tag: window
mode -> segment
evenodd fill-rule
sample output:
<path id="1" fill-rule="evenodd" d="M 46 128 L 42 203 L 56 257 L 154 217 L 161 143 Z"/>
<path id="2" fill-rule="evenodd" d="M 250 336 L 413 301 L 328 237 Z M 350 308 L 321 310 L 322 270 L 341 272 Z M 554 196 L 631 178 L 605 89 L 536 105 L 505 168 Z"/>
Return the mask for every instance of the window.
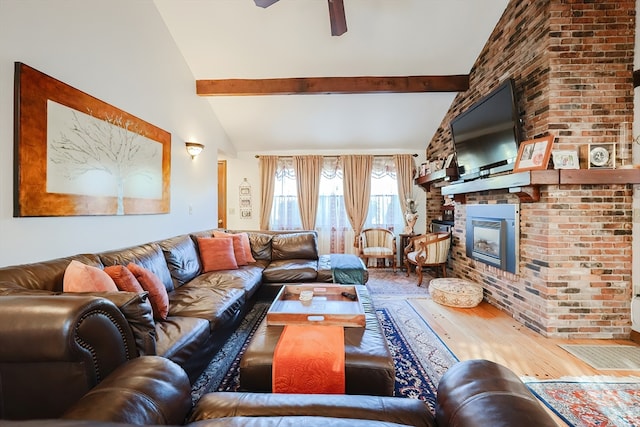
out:
<path id="1" fill-rule="evenodd" d="M 299 210 L 297 195 L 296 178 L 292 160 L 291 158 L 280 158 L 278 161 L 278 166 L 276 174 L 273 205 L 270 220 L 270 229 L 275 230 L 298 230 L 302 229 L 302 225 Z"/>
<path id="2" fill-rule="evenodd" d="M 325 157 L 320 184 L 316 229 L 318 233 L 320 253 L 357 253 L 356 248 L 353 247 L 354 235 L 344 207 L 343 184 L 343 173 L 339 157 Z M 367 218 L 364 227 L 384 227 L 398 233 L 405 225 L 399 201 L 394 161 L 391 157 L 375 157 L 372 174 L 371 191 L 371 198 Z M 292 159 L 288 158 L 281 158 L 278 165 L 273 206 L 270 219 L 270 228 L 274 230 L 294 230 L 302 228 L 297 199 L 296 179 Z"/>

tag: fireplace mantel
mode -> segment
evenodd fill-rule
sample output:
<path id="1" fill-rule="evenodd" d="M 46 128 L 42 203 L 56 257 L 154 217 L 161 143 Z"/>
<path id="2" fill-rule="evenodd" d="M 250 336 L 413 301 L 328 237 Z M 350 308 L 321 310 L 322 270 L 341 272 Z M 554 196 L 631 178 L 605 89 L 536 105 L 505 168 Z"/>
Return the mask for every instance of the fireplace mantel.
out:
<path id="1" fill-rule="evenodd" d="M 580 169 L 576 170 L 564 169 L 562 170 L 541 170 L 520 172 L 501 175 L 466 182 L 452 183 L 441 187 L 441 193 L 445 196 L 454 196 L 457 202 L 464 203 L 466 194 L 491 190 L 507 189 L 511 193 L 517 195 L 521 202 L 534 202 L 539 201 L 539 186 L 544 185 L 601 184 L 640 184 L 640 169 Z M 416 182 L 416 184 L 428 187 L 429 183 Z"/>

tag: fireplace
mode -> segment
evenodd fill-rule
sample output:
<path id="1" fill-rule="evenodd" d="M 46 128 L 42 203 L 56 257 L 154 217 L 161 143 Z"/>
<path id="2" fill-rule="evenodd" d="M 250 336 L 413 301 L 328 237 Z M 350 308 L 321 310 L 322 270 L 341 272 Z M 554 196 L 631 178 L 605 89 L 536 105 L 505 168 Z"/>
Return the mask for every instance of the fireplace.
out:
<path id="1" fill-rule="evenodd" d="M 468 205 L 466 211 L 466 255 L 470 258 L 515 274 L 518 273 L 519 206 L 510 204 L 495 204 L 493 205 Z"/>

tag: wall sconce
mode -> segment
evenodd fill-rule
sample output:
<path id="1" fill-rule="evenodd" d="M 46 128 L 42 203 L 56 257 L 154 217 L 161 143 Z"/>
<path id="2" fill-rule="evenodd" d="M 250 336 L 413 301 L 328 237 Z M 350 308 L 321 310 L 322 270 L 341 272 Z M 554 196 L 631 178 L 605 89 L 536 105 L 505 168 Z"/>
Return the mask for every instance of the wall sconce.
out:
<path id="1" fill-rule="evenodd" d="M 204 148 L 204 145 L 199 143 L 191 142 L 185 142 L 186 149 L 188 153 L 192 158 L 193 161 L 200 153 L 201 153 Z"/>

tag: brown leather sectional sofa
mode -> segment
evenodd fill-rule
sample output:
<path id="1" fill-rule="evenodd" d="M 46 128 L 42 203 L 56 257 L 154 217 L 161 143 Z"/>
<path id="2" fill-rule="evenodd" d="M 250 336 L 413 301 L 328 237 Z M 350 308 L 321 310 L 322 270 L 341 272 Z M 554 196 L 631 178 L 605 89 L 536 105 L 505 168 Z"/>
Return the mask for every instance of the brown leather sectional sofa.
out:
<path id="1" fill-rule="evenodd" d="M 425 402 L 409 398 L 351 395 L 299 395 L 260 393 L 233 393 L 217 392 L 206 394 L 191 409 L 190 388 L 188 378 L 182 369 L 168 359 L 156 356 L 144 356 L 127 362 L 119 367 L 101 383 L 76 402 L 57 419 L 46 419 L 22 421 L 0 421 L 4 427 L 38 427 L 47 426 L 68 427 L 91 426 L 173 425 L 243 427 L 346 427 L 350 426 L 389 427 L 413 426 L 418 427 L 467 427 L 484 426 L 551 427 L 557 425 L 522 382 L 507 368 L 486 360 L 476 360 L 461 362 L 450 368 L 440 381 L 434 417 Z"/>
<path id="2" fill-rule="evenodd" d="M 330 260 L 318 254 L 317 236 L 314 231 L 274 233 L 248 232 L 255 262 L 237 269 L 203 273 L 196 237 L 211 237 L 213 229 L 122 249 L 93 254 L 83 254 L 42 262 L 0 268 L 0 373 L 1 394 L 0 418 L 55 417 L 126 361 L 144 355 L 160 355 L 180 365 L 193 383 L 236 327 L 254 301 L 261 286 L 269 289 L 268 283 L 332 281 Z M 66 268 L 73 259 L 98 268 L 134 262 L 152 272 L 163 282 L 169 297 L 169 314 L 166 320 L 155 320 L 146 294 L 122 292 L 96 293 L 63 293 L 63 278 Z M 27 396 L 39 405 L 27 408 L 22 404 Z"/>
<path id="3" fill-rule="evenodd" d="M 261 289 L 268 288 L 268 283 L 308 281 L 332 281 L 330 259 L 313 258 L 313 246 L 317 255 L 317 238 L 313 232 L 293 233 L 250 233 L 252 252 L 257 262 L 238 269 L 203 274 L 194 237 L 211 235 L 209 230 L 114 251 L 79 255 L 31 264 L 0 268 L 0 424 L 14 427 L 65 426 L 170 425 L 283 427 L 300 425 L 333 427 L 352 426 L 470 426 L 483 425 L 554 426 L 553 421 L 517 377 L 504 368 L 487 361 L 462 362 L 450 369 L 440 382 L 435 419 L 424 402 L 403 398 L 357 395 L 291 395 L 264 393 L 208 393 L 191 409 L 190 385 L 240 321 Z M 62 293 L 63 273 L 72 259 L 97 267 L 134 262 L 152 271 L 161 279 L 169 294 L 170 306 L 168 319 L 161 321 L 155 320 L 146 294 L 123 292 L 74 294 Z"/>

